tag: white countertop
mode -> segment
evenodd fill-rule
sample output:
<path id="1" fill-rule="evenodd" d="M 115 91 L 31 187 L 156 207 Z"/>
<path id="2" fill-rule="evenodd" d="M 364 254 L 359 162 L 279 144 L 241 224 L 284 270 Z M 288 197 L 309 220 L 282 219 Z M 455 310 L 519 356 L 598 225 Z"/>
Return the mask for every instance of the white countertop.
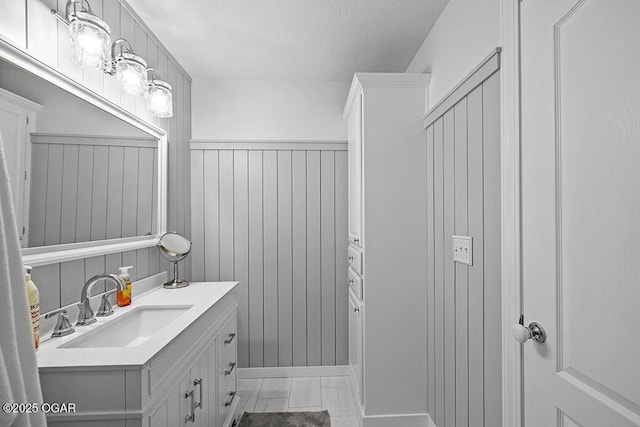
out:
<path id="1" fill-rule="evenodd" d="M 113 366 L 122 367 L 126 366 L 137 367 L 142 366 L 173 340 L 184 330 L 233 289 L 239 282 L 192 282 L 189 287 L 178 289 L 165 289 L 161 287 L 150 291 L 135 298 L 129 306 L 123 307 L 114 306 L 114 315 L 107 317 L 97 317 L 97 322 L 88 326 L 75 326 L 76 319 L 70 319 L 74 326 L 76 332 L 64 337 L 53 338 L 49 336 L 42 339 L 40 348 L 37 353 L 38 365 L 40 369 L 48 369 L 82 367 Z M 145 306 L 169 306 L 167 305 L 193 306 L 164 327 L 157 333 L 138 346 L 132 347 L 92 348 L 57 348 L 61 345 L 76 339 L 110 321 L 118 318 L 138 307 Z"/>

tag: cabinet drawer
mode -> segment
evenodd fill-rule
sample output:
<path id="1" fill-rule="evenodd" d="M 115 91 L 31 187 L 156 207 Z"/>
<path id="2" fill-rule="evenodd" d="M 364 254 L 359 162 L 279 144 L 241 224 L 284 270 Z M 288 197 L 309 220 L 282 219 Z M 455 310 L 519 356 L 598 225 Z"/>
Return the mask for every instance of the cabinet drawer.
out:
<path id="1" fill-rule="evenodd" d="M 362 275 L 362 252 L 356 248 L 351 245 L 348 249 L 348 261 L 349 265 L 354 271 L 360 275 Z"/>
<path id="2" fill-rule="evenodd" d="M 239 397 L 236 390 L 234 390 L 220 394 L 220 404 L 218 410 L 218 426 L 223 426 L 226 420 L 237 402 L 236 401 Z"/>
<path id="3" fill-rule="evenodd" d="M 236 374 L 237 370 L 235 355 L 235 351 L 233 351 L 233 357 L 225 358 L 223 362 L 220 365 L 218 377 L 218 389 L 219 393 L 218 404 L 218 425 L 221 426 L 223 425 L 230 412 L 234 407 L 237 399 L 239 399 L 237 392 Z"/>
<path id="4" fill-rule="evenodd" d="M 348 282 L 349 286 L 360 300 L 364 299 L 363 298 L 363 280 L 352 268 L 348 268 Z"/>
<path id="5" fill-rule="evenodd" d="M 237 325 L 236 314 L 234 313 L 225 323 L 221 329 L 218 335 L 219 347 L 219 355 L 220 359 L 225 359 L 231 350 L 233 352 L 233 357 L 235 360 L 235 351 L 237 344 Z"/>

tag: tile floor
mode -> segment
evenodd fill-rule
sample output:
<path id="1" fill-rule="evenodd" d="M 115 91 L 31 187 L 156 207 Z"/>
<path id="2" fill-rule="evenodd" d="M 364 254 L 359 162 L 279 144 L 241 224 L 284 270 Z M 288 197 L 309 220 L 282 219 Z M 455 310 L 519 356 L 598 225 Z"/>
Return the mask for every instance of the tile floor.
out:
<path id="1" fill-rule="evenodd" d="M 240 400 L 239 414 L 245 411 L 252 412 L 314 411 L 328 410 L 331 418 L 331 427 L 358 427 L 356 415 L 349 378 L 345 376 L 337 376 L 333 377 L 306 377 L 286 378 L 238 379 L 238 389 Z"/>

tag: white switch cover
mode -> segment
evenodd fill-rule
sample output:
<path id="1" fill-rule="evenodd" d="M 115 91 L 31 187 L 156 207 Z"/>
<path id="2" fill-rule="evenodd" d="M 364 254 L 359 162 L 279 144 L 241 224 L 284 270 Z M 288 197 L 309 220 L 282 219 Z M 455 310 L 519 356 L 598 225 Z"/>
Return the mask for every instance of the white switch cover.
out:
<path id="1" fill-rule="evenodd" d="M 472 237 L 466 236 L 457 236 L 452 236 L 453 248 L 453 260 L 468 265 L 472 265 L 473 261 L 472 254 Z"/>

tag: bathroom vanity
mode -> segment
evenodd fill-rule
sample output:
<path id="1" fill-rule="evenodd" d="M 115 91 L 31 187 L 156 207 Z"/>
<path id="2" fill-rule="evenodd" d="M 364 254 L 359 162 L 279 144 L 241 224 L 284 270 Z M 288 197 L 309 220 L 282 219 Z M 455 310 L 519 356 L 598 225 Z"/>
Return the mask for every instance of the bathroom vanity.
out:
<path id="1" fill-rule="evenodd" d="M 92 325 L 75 327 L 76 332 L 68 336 L 44 340 L 38 355 L 38 360 L 44 403 L 75 403 L 75 413 L 47 414 L 48 426 L 75 426 L 152 427 L 199 426 L 224 427 L 235 425 L 238 400 L 236 384 L 236 282 L 200 282 L 183 289 L 155 289 L 137 297 L 130 306 L 116 309 L 115 314 Z"/>

